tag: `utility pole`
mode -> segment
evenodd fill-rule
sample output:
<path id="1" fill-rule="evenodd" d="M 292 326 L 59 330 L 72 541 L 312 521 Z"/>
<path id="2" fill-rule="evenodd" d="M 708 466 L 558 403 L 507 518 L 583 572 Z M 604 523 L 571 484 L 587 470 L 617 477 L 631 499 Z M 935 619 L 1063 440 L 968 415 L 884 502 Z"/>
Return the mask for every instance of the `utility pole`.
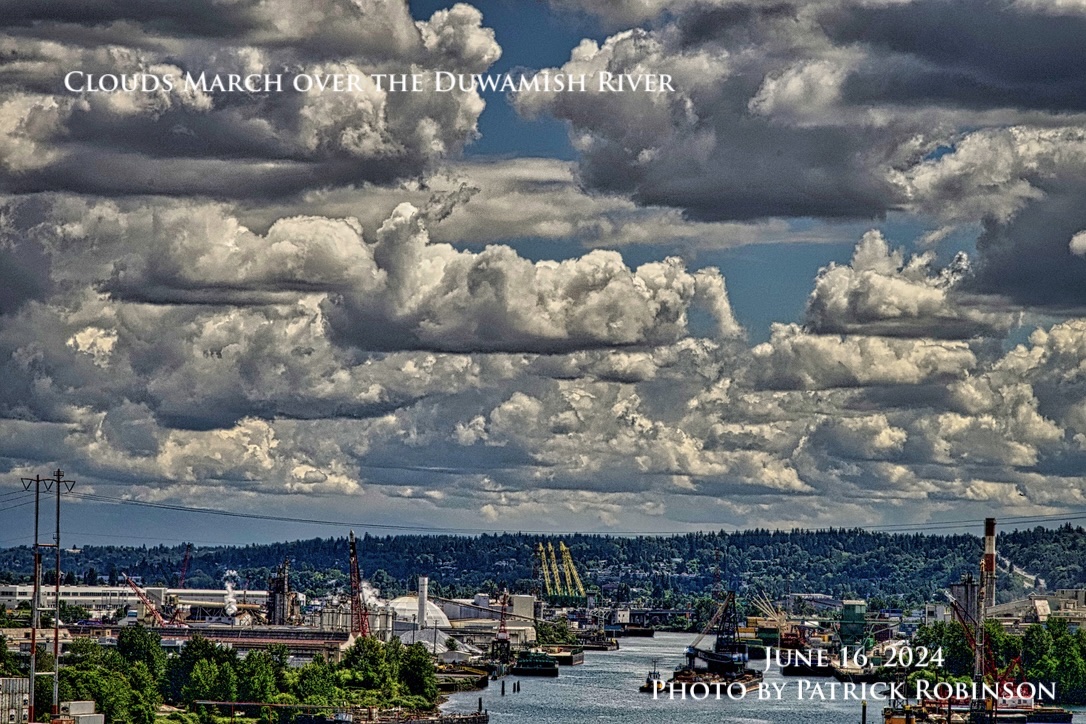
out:
<path id="1" fill-rule="evenodd" d="M 35 678 L 41 675 L 51 675 L 53 679 L 53 700 L 51 712 L 55 719 L 59 714 L 59 663 L 60 655 L 59 632 L 59 613 L 61 572 L 60 521 L 60 501 L 62 489 L 70 493 L 76 481 L 65 479 L 63 471 L 57 468 L 52 477 L 43 479 L 39 476 L 21 479 L 26 491 L 33 485 L 35 494 L 34 519 L 33 568 L 33 591 L 31 621 L 31 640 L 28 715 L 31 722 L 35 721 Z M 37 633 L 40 623 L 40 614 L 44 610 L 53 612 L 53 653 L 54 657 L 53 672 L 39 673 L 37 669 Z M 43 608 L 41 604 L 42 552 L 44 548 L 55 548 L 55 572 L 53 608 Z M 40 538 L 40 499 L 43 486 L 47 492 L 55 492 L 55 529 L 52 543 L 41 543 Z"/>

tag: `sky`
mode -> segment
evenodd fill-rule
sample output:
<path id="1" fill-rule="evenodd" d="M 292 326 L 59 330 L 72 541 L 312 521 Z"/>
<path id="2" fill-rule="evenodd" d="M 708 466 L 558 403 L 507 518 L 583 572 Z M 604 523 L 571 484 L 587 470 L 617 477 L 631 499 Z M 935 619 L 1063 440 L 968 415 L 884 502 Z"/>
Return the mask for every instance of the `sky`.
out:
<path id="1" fill-rule="evenodd" d="M 185 6 L 129 0 L 24 0 L 0 26 L 0 547 L 32 540 L 32 501 L 19 480 L 62 469 L 77 485 L 64 501 L 65 533 L 76 544 L 260 542 L 347 532 L 575 531 L 626 534 L 769 527 L 976 527 L 983 517 L 1054 524 L 1086 511 L 1086 48 L 1086 3 L 1081 0 L 496 0 L 471 4 L 434 0 L 196 1 Z M 183 86 L 113 94 L 64 87 L 69 74 L 344 74 L 363 78 L 351 91 L 220 92 Z M 588 77 L 586 92 L 391 91 L 372 82 L 373 73 L 529 74 L 544 71 Z M 599 92 L 600 74 L 668 74 L 673 91 Z"/>

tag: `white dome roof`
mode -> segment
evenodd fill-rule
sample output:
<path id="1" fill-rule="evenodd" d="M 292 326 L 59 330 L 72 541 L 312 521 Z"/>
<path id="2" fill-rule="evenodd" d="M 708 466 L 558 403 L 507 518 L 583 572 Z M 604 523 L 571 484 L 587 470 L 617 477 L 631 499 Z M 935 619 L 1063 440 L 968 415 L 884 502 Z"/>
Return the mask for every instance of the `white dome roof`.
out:
<path id="1" fill-rule="evenodd" d="M 403 621 L 415 621 L 418 616 L 418 595 L 406 595 L 391 600 L 388 605 L 393 609 L 396 620 Z M 429 599 L 426 603 L 426 620 L 423 627 L 449 627 L 450 623 L 443 611 Z"/>

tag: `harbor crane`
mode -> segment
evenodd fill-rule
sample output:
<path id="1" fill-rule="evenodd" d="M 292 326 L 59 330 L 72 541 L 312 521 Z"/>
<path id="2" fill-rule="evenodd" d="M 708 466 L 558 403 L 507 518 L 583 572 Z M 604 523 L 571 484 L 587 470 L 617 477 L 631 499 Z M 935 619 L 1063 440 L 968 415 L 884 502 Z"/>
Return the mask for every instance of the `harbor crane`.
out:
<path id="1" fill-rule="evenodd" d="M 557 555 L 552 543 L 539 542 L 535 550 L 538 557 L 543 577 L 544 593 L 548 596 L 586 597 L 586 590 L 572 558 L 570 548 L 560 540 Z"/>
<path id="2" fill-rule="evenodd" d="M 142 589 L 126 574 L 122 573 L 128 586 L 132 589 L 153 619 L 157 627 L 167 627 L 167 622 L 154 604 Z"/>
<path id="3" fill-rule="evenodd" d="M 185 581 L 187 576 L 188 569 L 190 564 L 193 545 L 190 543 L 187 544 L 185 553 L 178 578 L 177 588 L 179 589 L 184 588 Z"/>
<path id="4" fill-rule="evenodd" d="M 564 542 L 560 542 L 559 545 L 563 561 L 563 566 L 566 574 L 567 588 L 569 595 L 574 595 L 585 596 L 586 592 L 579 575 L 573 562 L 570 550 Z"/>
<path id="5" fill-rule="evenodd" d="M 500 618 L 498 631 L 491 645 L 491 658 L 503 663 L 510 663 L 513 659 L 511 649 L 511 640 L 507 625 L 507 613 L 508 595 L 507 591 L 503 589 L 500 600 Z"/>
<path id="6" fill-rule="evenodd" d="M 562 584 L 556 560 L 553 544 L 548 542 L 547 547 L 547 551 L 551 573 L 555 586 L 557 595 L 567 595 L 566 589 Z"/>
<path id="7" fill-rule="evenodd" d="M 1005 683 L 1012 680 L 1017 673 L 1022 671 L 1021 655 L 1012 659 L 1004 669 L 1000 670 L 997 664 L 991 646 L 986 642 L 987 636 L 981 627 L 980 640 L 976 634 L 977 624 L 962 604 L 948 591 L 944 591 L 952 606 L 955 620 L 961 625 L 969 648 L 975 655 L 979 652 L 983 666 L 983 675 L 1000 688 Z"/>
<path id="8" fill-rule="evenodd" d="M 550 596 L 555 595 L 554 587 L 552 584 L 548 562 L 545 549 L 542 542 L 537 544 L 537 554 L 540 560 L 540 565 L 544 582 L 544 591 L 545 595 Z"/>
<path id="9" fill-rule="evenodd" d="M 369 613 L 363 589 L 355 536 L 352 529 L 349 535 L 349 556 L 351 597 L 350 601 L 351 615 L 351 632 L 363 638 L 370 636 L 369 623 Z"/>

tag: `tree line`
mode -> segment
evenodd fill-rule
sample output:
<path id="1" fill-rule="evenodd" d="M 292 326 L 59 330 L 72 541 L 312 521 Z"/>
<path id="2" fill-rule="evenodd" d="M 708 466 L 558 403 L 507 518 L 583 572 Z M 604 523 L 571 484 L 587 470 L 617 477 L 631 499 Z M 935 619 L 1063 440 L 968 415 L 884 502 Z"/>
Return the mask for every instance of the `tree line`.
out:
<path id="1" fill-rule="evenodd" d="M 154 724 L 157 710 L 162 703 L 184 708 L 206 723 L 216 715 L 216 708 L 195 702 L 256 702 L 285 705 L 401 707 L 412 710 L 432 710 L 436 705 L 438 693 L 433 658 L 420 642 L 405 647 L 397 638 L 386 644 L 370 637 L 357 640 L 336 664 L 320 657 L 300 667 L 291 667 L 287 648 L 281 645 L 270 646 L 267 651 L 252 651 L 243 657 L 233 648 L 220 646 L 198 635 L 191 638 L 176 656 L 164 653 L 158 633 L 139 625 L 120 629 L 115 647 L 103 646 L 91 638 L 73 638 L 63 656 L 59 682 L 60 701 L 93 700 L 111 724 Z M 39 721 L 48 721 L 53 688 L 50 678 L 38 678 L 35 694 Z M 0 676 L 26 676 L 25 666 L 8 652 L 4 636 L 0 633 Z M 293 710 L 267 707 L 253 713 L 266 721 L 282 721 Z M 40 670 L 52 670 L 52 656 L 42 648 L 37 659 Z"/>
<path id="2" fill-rule="evenodd" d="M 412 589 L 418 575 L 429 575 L 434 595 L 458 597 L 505 587 L 514 592 L 538 592 L 541 582 L 535 552 L 537 544 L 567 542 L 583 578 L 612 599 L 641 600 L 650 605 L 681 604 L 710 590 L 718 573 L 724 584 L 739 591 L 751 590 L 777 596 L 792 592 L 824 592 L 838 597 L 895 598 L 907 605 L 937 598 L 941 589 L 976 570 L 983 545 L 978 535 L 895 534 L 855 529 L 773 531 L 757 530 L 632 537 L 591 535 L 555 536 L 504 534 L 474 536 L 425 535 L 363 536 L 359 544 L 363 574 L 388 598 Z M 193 551 L 186 587 L 221 587 L 226 571 L 236 571 L 240 588 L 262 589 L 283 559 L 292 560 L 291 583 L 299 591 L 316 596 L 349 587 L 346 538 L 319 538 L 274 544 L 199 548 Z M 1086 530 L 1068 525 L 1002 533 L 997 541 L 1000 553 L 1020 568 L 1044 579 L 1050 589 L 1086 586 Z M 80 581 L 117 581 L 120 572 L 141 577 L 145 585 L 177 585 L 185 550 L 183 546 L 85 546 L 78 555 L 65 552 L 62 567 Z M 0 578 L 28 580 L 32 563 L 29 548 L 0 549 Z M 1001 574 L 999 599 L 1022 597 L 1024 579 Z"/>

